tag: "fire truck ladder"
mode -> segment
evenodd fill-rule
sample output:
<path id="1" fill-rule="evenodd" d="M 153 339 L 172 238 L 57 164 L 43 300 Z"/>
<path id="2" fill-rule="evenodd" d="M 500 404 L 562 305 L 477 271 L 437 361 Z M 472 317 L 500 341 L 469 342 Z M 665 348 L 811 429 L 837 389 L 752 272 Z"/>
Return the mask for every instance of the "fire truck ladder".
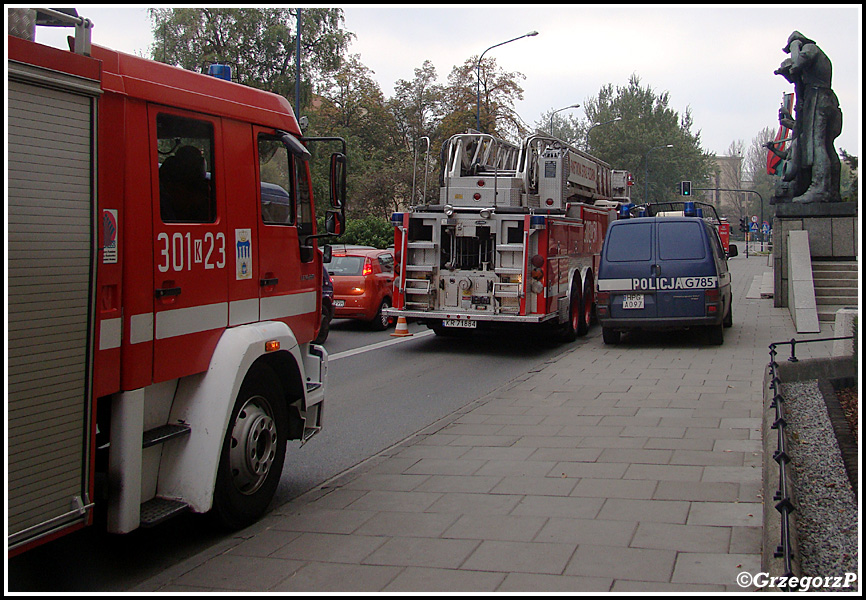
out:
<path id="1" fill-rule="evenodd" d="M 474 133 L 452 135 L 447 142 L 447 177 L 453 177 L 472 176 L 482 172 L 504 175 L 515 172 L 520 151 L 517 146 L 488 134 Z"/>

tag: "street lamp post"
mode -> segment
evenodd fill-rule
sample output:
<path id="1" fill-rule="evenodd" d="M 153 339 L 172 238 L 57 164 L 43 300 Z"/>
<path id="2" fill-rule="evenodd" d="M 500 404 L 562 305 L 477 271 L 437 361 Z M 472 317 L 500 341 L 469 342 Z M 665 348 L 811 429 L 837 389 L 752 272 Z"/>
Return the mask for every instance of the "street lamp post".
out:
<path id="1" fill-rule="evenodd" d="M 672 148 L 673 146 L 674 145 L 670 144 L 659 146 L 650 148 L 645 157 L 645 191 L 644 202 L 649 205 L 648 190 L 648 159 L 651 152 L 656 149 L 665 148 Z"/>
<path id="2" fill-rule="evenodd" d="M 537 31 L 532 31 L 523 35 L 492 46 L 486 49 L 479 58 L 476 64 L 477 84 L 477 88 L 476 92 L 477 98 L 476 129 L 480 132 L 480 64 L 483 57 L 488 51 L 496 47 L 527 37 L 539 35 Z"/>
<path id="3" fill-rule="evenodd" d="M 552 137 L 553 135 L 553 123 L 554 115 L 559 112 L 570 109 L 574 108 L 578 108 L 581 106 L 578 104 L 575 104 L 556 110 L 551 113 L 550 121 L 550 125 L 549 132 Z"/>
<path id="4" fill-rule="evenodd" d="M 585 138 L 585 142 L 584 146 L 585 150 L 589 151 L 589 137 L 590 133 L 594 128 L 599 126 L 613 123 L 622 120 L 622 117 L 617 117 L 612 120 L 598 123 L 594 123 L 587 131 Z"/>

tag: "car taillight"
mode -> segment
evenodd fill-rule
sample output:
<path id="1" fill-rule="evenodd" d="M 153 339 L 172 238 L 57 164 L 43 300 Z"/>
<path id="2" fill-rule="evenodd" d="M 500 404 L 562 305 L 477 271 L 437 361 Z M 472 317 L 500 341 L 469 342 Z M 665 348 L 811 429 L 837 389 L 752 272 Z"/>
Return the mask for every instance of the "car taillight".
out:
<path id="1" fill-rule="evenodd" d="M 372 263 L 370 259 L 366 258 L 362 273 L 363 276 L 367 276 L 372 274 Z"/>
<path id="2" fill-rule="evenodd" d="M 610 292 L 604 292 L 600 291 L 596 293 L 596 304 L 597 314 L 602 317 L 606 317 L 608 313 L 609 309 L 610 296 Z"/>
<path id="3" fill-rule="evenodd" d="M 717 288 L 713 289 L 709 289 L 705 290 L 705 294 L 706 316 L 714 316 L 718 314 L 721 300 L 720 289 Z"/>

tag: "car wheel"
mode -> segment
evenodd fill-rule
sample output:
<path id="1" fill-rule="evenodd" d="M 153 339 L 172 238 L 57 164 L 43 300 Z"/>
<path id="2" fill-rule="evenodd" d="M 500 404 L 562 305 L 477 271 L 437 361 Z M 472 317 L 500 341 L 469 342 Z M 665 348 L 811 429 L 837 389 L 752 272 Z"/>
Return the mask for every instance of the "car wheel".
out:
<path id="1" fill-rule="evenodd" d="M 604 343 L 608 345 L 615 345 L 619 344 L 621 337 L 621 332 L 608 327 L 602 327 L 602 335 Z"/>
<path id="2" fill-rule="evenodd" d="M 724 327 L 728 328 L 732 327 L 732 304 L 729 304 L 729 307 L 724 319 L 723 323 Z"/>
<path id="3" fill-rule="evenodd" d="M 723 345 L 724 329 L 723 324 L 717 324 L 719 325 L 708 326 L 706 330 L 707 342 L 711 345 Z"/>
<path id="4" fill-rule="evenodd" d="M 230 529 L 240 529 L 253 523 L 264 514 L 273 497 L 279 482 L 285 458 L 288 433 L 288 413 L 281 383 L 272 368 L 258 363 L 250 369 L 239 391 L 229 422 L 223 444 L 214 492 L 212 514 L 219 522 Z"/>
<path id="5" fill-rule="evenodd" d="M 378 310 L 376 315 L 370 324 L 372 330 L 377 331 L 382 331 L 388 328 L 393 322 L 393 318 L 383 314 L 383 309 L 390 308 L 391 304 L 389 298 L 384 298 Z"/>

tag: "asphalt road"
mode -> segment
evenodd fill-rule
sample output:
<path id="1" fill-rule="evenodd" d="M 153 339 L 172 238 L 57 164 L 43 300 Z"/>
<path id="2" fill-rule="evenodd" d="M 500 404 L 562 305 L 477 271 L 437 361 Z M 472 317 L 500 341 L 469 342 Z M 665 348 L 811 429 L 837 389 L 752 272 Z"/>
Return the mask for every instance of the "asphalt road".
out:
<path id="1" fill-rule="evenodd" d="M 282 478 L 272 507 L 285 503 L 407 437 L 562 352 L 582 346 L 587 337 L 566 346 L 548 341 L 544 336 L 490 335 L 482 334 L 453 338 L 438 338 L 421 325 L 409 323 L 410 337 L 392 337 L 390 332 L 370 332 L 361 324 L 346 320 L 334 321 L 325 346 L 330 355 L 328 388 L 323 430 L 304 445 L 290 444 Z M 97 510 L 97 524 L 8 560 L 7 567 L 8 591 L 125 591 L 230 535 L 214 528 L 208 517 L 201 515 L 183 515 L 153 529 L 141 529 L 124 536 L 109 535 L 104 532 L 103 517 Z M 600 335 L 597 325 L 590 332 L 589 337 Z"/>

